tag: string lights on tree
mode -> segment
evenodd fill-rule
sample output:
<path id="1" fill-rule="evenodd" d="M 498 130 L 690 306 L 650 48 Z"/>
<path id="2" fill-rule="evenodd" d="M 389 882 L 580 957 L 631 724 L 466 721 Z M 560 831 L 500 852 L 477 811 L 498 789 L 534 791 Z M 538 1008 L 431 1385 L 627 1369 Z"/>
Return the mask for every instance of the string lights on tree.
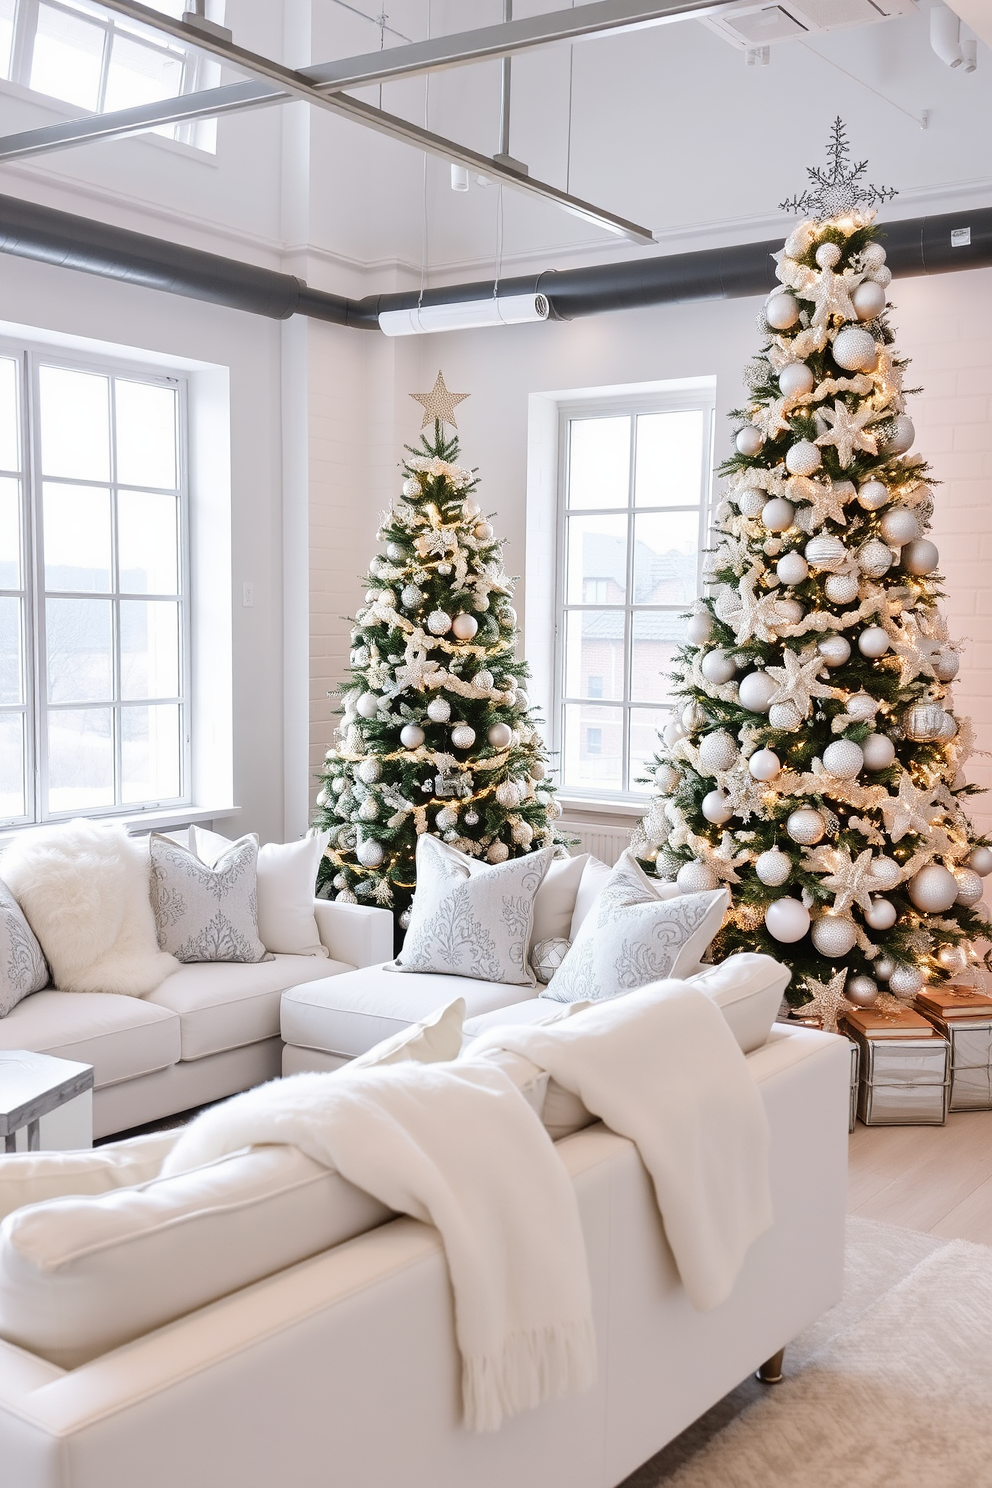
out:
<path id="1" fill-rule="evenodd" d="M 941 614 L 938 549 L 925 535 L 934 509 L 926 462 L 911 452 L 916 433 L 905 409 L 904 360 L 895 352 L 886 301 L 891 276 L 872 207 L 895 193 L 863 184 L 865 164 L 849 165 L 845 128 L 837 119 L 828 149 L 829 168 L 810 170 L 810 189 L 782 207 L 807 212 L 776 257 L 778 282 L 759 319 L 763 348 L 744 371 L 749 400 L 735 415 L 735 450 L 719 472 L 728 479 L 707 574 L 709 593 L 694 612 L 674 672 L 682 709 L 667 726 L 652 768 L 656 795 L 637 833 L 638 853 L 661 876 L 688 888 L 732 884 L 734 899 L 714 948 L 717 957 L 743 949 L 762 949 L 791 964 L 790 1004 L 819 1010 L 830 1027 L 845 1005 L 871 1005 L 888 993 L 911 1000 L 926 982 L 982 980 L 977 942 L 986 936 L 981 880 L 992 871 L 992 846 L 974 833 L 962 803 L 973 790 L 962 772 L 974 741 L 970 723 L 956 715 L 951 687 L 960 663 Z"/>

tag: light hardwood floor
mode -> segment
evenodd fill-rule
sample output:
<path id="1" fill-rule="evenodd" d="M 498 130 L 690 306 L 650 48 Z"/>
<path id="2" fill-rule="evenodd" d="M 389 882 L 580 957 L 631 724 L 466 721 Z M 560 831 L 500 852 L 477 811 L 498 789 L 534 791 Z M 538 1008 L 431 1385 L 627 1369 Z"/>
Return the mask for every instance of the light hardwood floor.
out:
<path id="1" fill-rule="evenodd" d="M 992 1111 L 950 1114 L 944 1127 L 866 1127 L 859 1122 L 850 1138 L 849 1191 L 848 1208 L 852 1214 L 948 1238 L 958 1238 L 992 1246 Z"/>

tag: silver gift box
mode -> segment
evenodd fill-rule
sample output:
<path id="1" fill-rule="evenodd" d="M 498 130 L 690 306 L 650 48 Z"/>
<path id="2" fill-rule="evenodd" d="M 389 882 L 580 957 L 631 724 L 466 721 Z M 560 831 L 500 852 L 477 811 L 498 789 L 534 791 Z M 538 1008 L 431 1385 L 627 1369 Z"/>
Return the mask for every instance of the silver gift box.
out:
<path id="1" fill-rule="evenodd" d="M 950 1111 L 981 1110 L 992 1110 L 992 1018 L 968 1019 L 944 1019 L 935 1014 L 924 1013 L 935 1028 L 950 1044 Z"/>
<path id="2" fill-rule="evenodd" d="M 849 1026 L 847 1032 L 860 1048 L 860 1071 L 858 1087 L 858 1115 L 865 1125 L 944 1125 L 947 1116 L 950 1084 L 950 1045 L 944 1037 L 898 1038 L 868 1038 Z"/>
<path id="3" fill-rule="evenodd" d="M 858 1111 L 858 1098 L 860 1063 L 860 1047 L 852 1038 L 850 1042 L 851 1052 L 851 1085 L 849 1119 L 849 1132 L 854 1132 Z"/>

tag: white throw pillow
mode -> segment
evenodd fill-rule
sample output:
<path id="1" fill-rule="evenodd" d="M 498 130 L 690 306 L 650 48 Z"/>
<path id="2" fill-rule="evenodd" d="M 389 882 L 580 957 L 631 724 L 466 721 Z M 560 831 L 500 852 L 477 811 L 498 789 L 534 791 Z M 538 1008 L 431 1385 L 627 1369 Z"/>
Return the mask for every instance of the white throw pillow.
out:
<path id="1" fill-rule="evenodd" d="M 662 978 L 680 978 L 691 967 L 695 967 L 720 927 L 731 896 L 726 888 L 662 899 L 658 885 L 646 876 L 629 850 L 623 854 L 587 916 L 554 979 L 540 995 L 554 1001 L 603 1000 L 618 996 Z"/>
<path id="2" fill-rule="evenodd" d="M 590 855 L 585 863 L 577 892 L 571 920 L 568 929 L 563 932 L 563 937 L 574 943 L 583 922 L 602 890 L 610 880 L 612 869 L 595 857 Z"/>
<path id="3" fill-rule="evenodd" d="M 496 865 L 483 865 L 425 833 L 418 840 L 416 852 L 416 886 L 408 929 L 401 952 L 389 969 L 413 973 L 429 972 L 462 976 L 511 985 L 536 985 L 526 956 L 531 939 L 535 896 L 554 854 L 551 847 Z"/>
<path id="4" fill-rule="evenodd" d="M 141 996 L 153 991 L 176 969 L 176 960 L 159 948 L 149 893 L 149 866 L 144 844 L 129 837 L 122 823 L 79 820 L 22 833 L 5 849 L 1 874 L 20 905 L 48 961 L 54 986 L 65 992 L 99 992 Z"/>
<path id="5" fill-rule="evenodd" d="M 685 979 L 708 995 L 720 1008 L 742 1051 L 747 1054 L 760 1047 L 766 1042 L 778 1012 L 782 996 L 791 978 L 790 970 L 770 956 L 759 953 L 737 953 L 718 964 L 705 968 Z"/>
<path id="6" fill-rule="evenodd" d="M 256 879 L 257 837 L 247 836 L 234 843 L 212 868 L 206 866 L 193 853 L 165 837 L 152 832 L 148 841 L 151 867 L 151 897 L 160 946 L 182 962 L 225 962 L 256 963 L 268 955 L 258 935 Z"/>
<path id="7" fill-rule="evenodd" d="M 45 987 L 48 981 L 48 968 L 38 942 L 15 898 L 4 883 L 0 880 L 0 1018 L 6 1016 L 18 1002 L 31 993 Z"/>
<path id="8" fill-rule="evenodd" d="M 318 866 L 329 841 L 329 831 L 284 844 L 268 843 L 259 847 L 257 863 L 257 893 L 258 935 L 268 952 L 326 957 L 330 954 L 321 942 L 313 911 L 313 904 Z M 191 830 L 190 848 L 203 863 L 211 867 L 233 843 L 219 834 L 194 826 Z"/>
<path id="9" fill-rule="evenodd" d="M 446 1006 L 384 1040 L 349 1063 L 348 1068 L 385 1065 L 412 1060 L 427 1063 L 451 1061 L 459 1056 L 462 1040 L 462 1031 L 466 1010 L 465 999 L 459 997 Z"/>
<path id="10" fill-rule="evenodd" d="M 538 1115 L 553 1141 L 557 1141 L 595 1122 L 598 1118 L 591 1114 L 578 1096 L 567 1090 L 526 1057 L 513 1051 L 490 1047 L 474 1055 L 470 1044 L 464 1051 L 464 1058 L 493 1061 L 500 1066 Z M 499 1026 L 501 1012 L 506 1015 L 502 1021 L 509 1025 L 548 1026 L 573 1016 L 592 1005 L 586 1001 L 562 1005 L 544 1004 L 540 1001 L 497 1011 L 472 1021 L 472 1028 Z M 527 1017 L 520 1017 L 521 1007 L 525 1012 Z"/>
<path id="11" fill-rule="evenodd" d="M 553 859 L 535 897 L 532 939 L 532 946 L 547 940 L 570 940 L 576 900 L 585 869 L 590 860 L 590 854 L 582 854 L 575 858 Z"/>

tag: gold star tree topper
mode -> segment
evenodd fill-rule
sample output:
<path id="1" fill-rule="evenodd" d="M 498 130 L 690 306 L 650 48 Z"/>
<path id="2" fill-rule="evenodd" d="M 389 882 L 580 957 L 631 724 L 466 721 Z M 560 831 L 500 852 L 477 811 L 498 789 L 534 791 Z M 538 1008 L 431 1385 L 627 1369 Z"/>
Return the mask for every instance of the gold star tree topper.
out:
<path id="1" fill-rule="evenodd" d="M 423 406 L 424 412 L 421 428 L 436 422 L 442 424 L 447 423 L 457 429 L 457 424 L 454 414 L 455 407 L 471 395 L 455 393 L 447 389 L 444 381 L 443 372 L 439 370 L 434 386 L 429 392 L 409 394 Z"/>

